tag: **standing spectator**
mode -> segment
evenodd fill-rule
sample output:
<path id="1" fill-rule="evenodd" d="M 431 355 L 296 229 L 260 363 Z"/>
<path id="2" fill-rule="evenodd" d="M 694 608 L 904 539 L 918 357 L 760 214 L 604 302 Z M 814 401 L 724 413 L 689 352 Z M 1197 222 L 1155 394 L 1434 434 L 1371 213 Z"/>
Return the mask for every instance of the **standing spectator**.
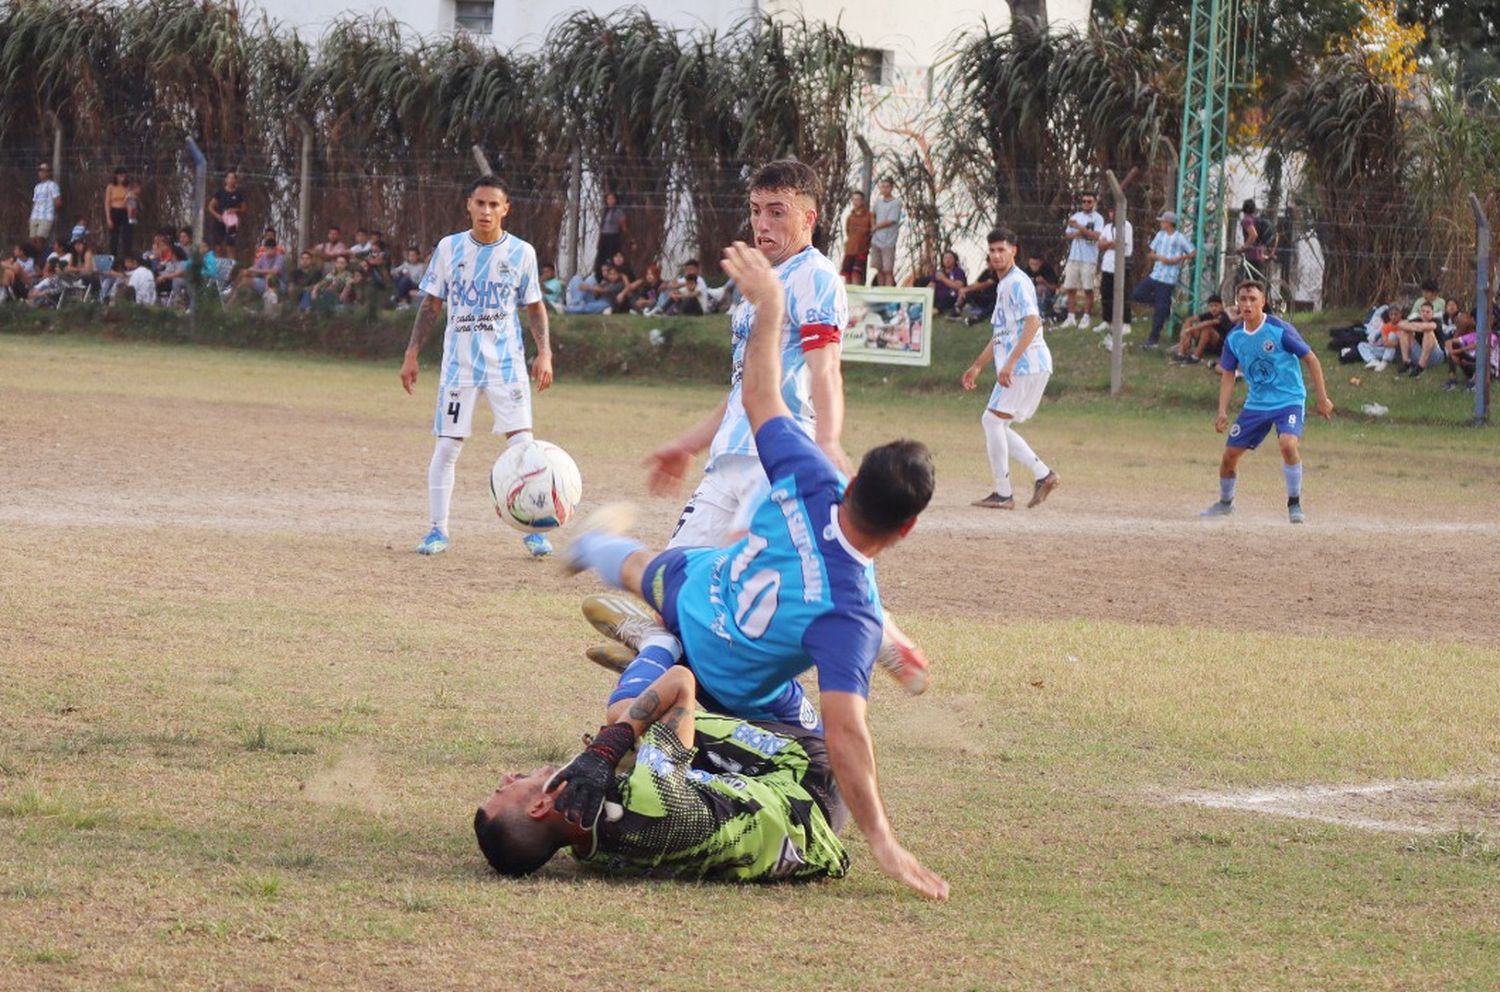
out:
<path id="1" fill-rule="evenodd" d="M 124 257 L 124 267 L 126 282 L 135 303 L 144 306 L 154 305 L 156 301 L 156 285 L 150 270 L 142 264 L 137 256 L 131 254 Z"/>
<path id="2" fill-rule="evenodd" d="M 328 228 L 325 242 L 316 245 L 313 249 L 313 253 L 320 262 L 328 264 L 338 257 L 347 257 L 351 252 L 342 239 L 340 228 L 335 225 Z"/>
<path id="3" fill-rule="evenodd" d="M 863 285 L 868 268 L 868 256 L 870 250 L 873 220 L 864 192 L 856 191 L 851 194 L 851 209 L 845 223 L 844 252 L 840 268 L 841 275 L 848 284 Z"/>
<path id="4" fill-rule="evenodd" d="M 600 222 L 600 229 L 594 269 L 596 274 L 602 275 L 603 263 L 612 260 L 616 253 L 623 252 L 629 245 L 627 240 L 629 232 L 626 216 L 616 193 L 609 190 L 604 197 L 604 207 Z"/>
<path id="5" fill-rule="evenodd" d="M 1260 216 L 1256 202 L 1252 198 L 1244 200 L 1239 224 L 1242 240 L 1238 253 L 1242 256 L 1242 279 L 1265 279 L 1275 239 L 1270 223 Z"/>
<path id="6" fill-rule="evenodd" d="M 1066 327 L 1076 326 L 1088 327 L 1091 319 L 1100 241 L 1104 220 L 1096 209 L 1096 195 L 1090 191 L 1080 195 L 1080 209 L 1074 212 L 1066 221 L 1064 237 L 1069 241 L 1069 254 L 1065 264 L 1062 288 L 1067 294 L 1067 317 L 1061 326 Z M 1081 292 L 1083 301 L 1080 309 L 1078 298 Z"/>
<path id="7" fill-rule="evenodd" d="M 139 222 L 141 212 L 142 194 L 142 186 L 138 180 L 134 180 L 129 183 L 126 199 L 127 221 L 132 230 Z"/>
<path id="8" fill-rule="evenodd" d="M 245 199 L 240 189 L 236 170 L 229 170 L 225 175 L 221 188 L 214 193 L 207 206 L 210 217 L 209 232 L 209 248 L 232 258 L 241 222 Z"/>
<path id="9" fill-rule="evenodd" d="M 1174 211 L 1165 211 L 1159 215 L 1160 229 L 1153 238 L 1148 253 L 1148 261 L 1154 263 L 1150 275 L 1137 284 L 1131 296 L 1132 301 L 1153 304 L 1152 324 L 1148 338 L 1142 345 L 1143 350 L 1158 348 L 1162 330 L 1170 317 L 1173 297 L 1183 262 L 1193 257 L 1197 250 L 1188 238 L 1177 230 L 1177 217 Z"/>
<path id="10" fill-rule="evenodd" d="M 1117 257 L 1123 254 L 1124 264 L 1118 265 L 1118 278 L 1124 283 L 1128 277 L 1126 272 L 1133 249 L 1133 225 L 1127 220 L 1122 232 L 1116 232 L 1114 207 L 1106 207 L 1106 220 L 1100 232 L 1098 247 L 1102 252 L 1100 267 L 1100 322 L 1093 327 L 1095 332 L 1103 333 L 1111 327 L 1115 281 L 1117 277 Z M 1128 292 L 1124 300 L 1122 320 L 1125 325 L 1124 331 L 1128 334 L 1131 317 Z"/>
<path id="11" fill-rule="evenodd" d="M 1033 280 L 1038 299 L 1040 313 L 1045 321 L 1051 318 L 1061 281 L 1053 265 L 1042 257 L 1037 251 L 1033 250 L 1027 256 L 1024 273 Z"/>
<path id="12" fill-rule="evenodd" d="M 937 314 L 957 316 L 958 294 L 967 284 L 967 276 L 960 264 L 956 253 L 950 249 L 943 252 L 931 280 L 934 291 L 934 304 Z"/>
<path id="13" fill-rule="evenodd" d="M 38 166 L 38 181 L 34 186 L 32 207 L 30 215 L 29 228 L 30 236 L 39 253 L 44 248 L 52 236 L 57 214 L 61 206 L 61 191 L 57 183 L 52 179 L 50 165 L 43 163 Z"/>
<path id="14" fill-rule="evenodd" d="M 126 169 L 117 167 L 113 172 L 113 178 L 104 191 L 104 203 L 107 226 L 109 233 L 110 252 L 114 257 L 116 265 L 122 265 L 124 257 L 133 253 L 133 232 L 128 205 L 131 187 Z"/>
<path id="15" fill-rule="evenodd" d="M 904 210 L 901 200 L 893 194 L 893 181 L 888 176 L 879 181 L 879 195 L 873 204 L 873 221 L 870 246 L 870 263 L 875 270 L 874 285 L 894 286 L 895 282 L 894 276 L 895 256 L 900 226 L 904 218 Z"/>
<path id="16" fill-rule="evenodd" d="M 411 305 L 412 295 L 418 289 L 420 281 L 426 270 L 426 266 L 416 245 L 408 245 L 405 260 L 394 268 L 392 272 L 395 293 L 394 300 L 396 307 L 404 309 Z"/>

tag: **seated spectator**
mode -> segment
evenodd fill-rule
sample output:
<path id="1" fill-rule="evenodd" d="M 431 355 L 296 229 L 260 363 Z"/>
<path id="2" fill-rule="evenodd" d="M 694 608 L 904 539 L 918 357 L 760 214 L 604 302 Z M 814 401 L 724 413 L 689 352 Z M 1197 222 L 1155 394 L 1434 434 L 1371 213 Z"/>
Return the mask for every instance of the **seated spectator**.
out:
<path id="1" fill-rule="evenodd" d="M 1056 298 L 1060 280 L 1054 266 L 1038 254 L 1029 254 L 1025 264 L 1025 274 L 1032 278 L 1035 286 L 1039 310 L 1043 320 L 1050 318 Z"/>
<path id="2" fill-rule="evenodd" d="M 1398 338 L 1401 360 L 1398 373 L 1408 373 L 1410 378 L 1416 378 L 1424 373 L 1433 353 L 1438 347 L 1437 334 L 1439 327 L 1433 304 L 1423 298 L 1417 305 L 1418 316 L 1414 319 L 1409 318 L 1398 323 Z M 1413 344 L 1420 342 L 1420 355 L 1416 362 L 1412 360 Z"/>
<path id="3" fill-rule="evenodd" d="M 150 269 L 143 265 L 140 258 L 134 255 L 128 255 L 124 261 L 125 285 L 132 299 L 137 305 L 146 306 L 154 305 L 157 299 L 156 284 Z"/>
<path id="4" fill-rule="evenodd" d="M 1476 319 L 1469 314 L 1459 313 L 1455 321 L 1456 335 L 1445 344 L 1445 353 L 1450 365 L 1450 377 L 1443 388 L 1446 392 L 1457 388 L 1459 374 L 1466 379 L 1468 391 L 1476 389 L 1475 374 L 1477 367 L 1478 337 Z M 1492 330 L 1489 336 L 1489 355 L 1492 378 L 1500 369 L 1500 336 Z"/>
<path id="5" fill-rule="evenodd" d="M 370 280 L 373 286 L 383 289 L 391 285 L 390 268 L 390 255 L 385 245 L 383 233 L 375 231 L 370 234 L 369 244 L 370 248 L 366 258 Z"/>
<path id="6" fill-rule="evenodd" d="M 52 249 L 43 262 L 56 262 L 60 269 L 71 263 L 71 256 L 70 241 L 59 237 L 54 241 Z"/>
<path id="7" fill-rule="evenodd" d="M 645 273 L 642 277 L 628 281 L 618 301 L 624 306 L 616 312 L 628 312 L 645 313 L 654 306 L 662 283 L 660 270 L 660 266 L 655 263 L 651 263 L 646 266 Z"/>
<path id="8" fill-rule="evenodd" d="M 60 276 L 65 286 L 70 283 L 78 283 L 92 290 L 96 297 L 102 301 L 108 299 L 117 280 L 113 275 L 102 275 L 97 271 L 95 254 L 85 238 L 78 238 L 73 240 L 67 256 L 67 262 L 63 265 Z"/>
<path id="9" fill-rule="evenodd" d="M 559 313 L 563 312 L 563 303 L 564 285 L 557 275 L 555 267 L 551 263 L 540 265 L 540 278 L 543 295 L 544 303 Z"/>
<path id="10" fill-rule="evenodd" d="M 348 253 L 333 256 L 332 266 L 321 278 L 312 290 L 312 306 L 326 311 L 332 311 L 342 302 L 344 295 L 352 280 Z"/>
<path id="11" fill-rule="evenodd" d="M 958 290 L 956 303 L 957 313 L 970 325 L 976 322 L 988 322 L 993 315 L 996 299 L 996 287 L 998 280 L 992 269 L 987 266 L 981 272 L 977 279 Z"/>
<path id="12" fill-rule="evenodd" d="M 1458 299 L 1447 299 L 1442 312 L 1438 317 L 1439 328 L 1438 333 L 1440 348 L 1457 334 L 1456 323 L 1457 317 L 1463 312 Z"/>
<path id="13" fill-rule="evenodd" d="M 340 297 L 340 303 L 347 307 L 358 307 L 366 304 L 373 289 L 373 278 L 366 258 L 359 260 L 350 266 L 350 278 Z"/>
<path id="14" fill-rule="evenodd" d="M 150 248 L 142 258 L 154 276 L 159 274 L 162 267 L 172 258 L 172 242 L 170 232 L 159 232 L 153 236 Z"/>
<path id="15" fill-rule="evenodd" d="M 325 242 L 316 245 L 312 250 L 315 257 L 326 266 L 338 257 L 347 257 L 350 251 L 343 241 L 339 227 L 335 225 L 328 228 Z"/>
<path id="16" fill-rule="evenodd" d="M 705 313 L 728 312 L 740 298 L 734 279 L 727 279 L 723 285 L 716 287 L 708 283 L 705 279 L 702 283 L 702 289 Z"/>
<path id="17" fill-rule="evenodd" d="M 35 257 L 36 253 L 35 247 L 28 242 L 18 242 L 13 249 L 12 257 L 0 263 L 0 299 L 6 298 L 24 300 L 36 275 Z"/>
<path id="18" fill-rule="evenodd" d="M 959 263 L 956 253 L 951 250 L 942 252 L 938 265 L 931 278 L 934 294 L 934 304 L 937 315 L 957 316 L 958 294 L 967 284 L 966 273 Z"/>
<path id="19" fill-rule="evenodd" d="M 348 248 L 351 264 L 351 271 L 353 271 L 352 263 L 368 258 L 372 250 L 370 235 L 365 229 L 357 229 L 353 242 Z"/>
<path id="20" fill-rule="evenodd" d="M 623 251 L 615 251 L 609 260 L 621 278 L 625 280 L 627 284 L 635 279 L 634 270 L 629 264 Z"/>
<path id="21" fill-rule="evenodd" d="M 170 298 L 173 293 L 181 292 L 185 294 L 188 271 L 188 252 L 179 244 L 170 247 L 168 256 L 158 270 L 155 279 L 158 295 Z"/>
<path id="22" fill-rule="evenodd" d="M 394 298 L 395 305 L 402 309 L 409 308 L 412 304 L 412 300 L 426 271 L 426 264 L 422 259 L 420 251 L 416 245 L 409 245 L 406 250 L 404 261 L 392 270 L 392 276 L 395 293 Z M 551 266 L 543 266 L 543 280 L 545 283 L 545 272 Z"/>
<path id="23" fill-rule="evenodd" d="M 1183 327 L 1177 348 L 1170 353 L 1169 357 L 1174 363 L 1192 365 L 1200 364 L 1206 353 L 1219 354 L 1223 343 L 1233 325 L 1231 317 L 1225 307 L 1221 295 L 1213 294 L 1208 297 L 1205 311 L 1189 319 Z"/>
<path id="24" fill-rule="evenodd" d="M 656 304 L 647 312 L 654 315 L 673 315 L 679 313 L 678 306 L 681 298 L 675 295 L 687 285 L 688 277 L 692 276 L 696 285 L 703 286 L 698 259 L 692 258 L 683 263 L 681 275 L 677 279 L 665 280 L 659 285 Z M 700 314 L 703 300 L 701 288 L 697 298 Z"/>
<path id="25" fill-rule="evenodd" d="M 1431 278 L 1420 283 L 1419 294 L 1414 300 L 1407 314 L 1407 320 L 1415 320 L 1419 318 L 1421 306 L 1425 303 L 1431 305 L 1433 315 L 1441 315 L 1445 309 L 1445 302 L 1440 296 L 1437 282 Z"/>
<path id="26" fill-rule="evenodd" d="M 300 255 L 297 267 L 292 271 L 287 280 L 289 298 L 294 299 L 299 310 L 305 312 L 311 309 L 313 302 L 313 295 L 317 286 L 325 274 L 323 266 L 311 250 L 304 250 Z"/>
<path id="27" fill-rule="evenodd" d="M 1366 366 L 1376 372 L 1383 371 L 1396 356 L 1399 344 L 1399 322 L 1400 308 L 1395 302 L 1373 314 L 1367 327 L 1371 328 L 1368 341 L 1359 346 L 1360 357 L 1364 359 Z"/>
<path id="28" fill-rule="evenodd" d="M 44 264 L 41 278 L 34 283 L 27 296 L 27 302 L 34 307 L 56 306 L 62 287 L 60 277 L 61 266 L 54 258 Z"/>
<path id="29" fill-rule="evenodd" d="M 89 231 L 84 217 L 79 217 L 72 228 L 67 241 L 71 242 L 88 239 Z"/>
<path id="30" fill-rule="evenodd" d="M 581 275 L 575 275 L 567 287 L 565 312 L 571 314 L 601 314 L 609 311 L 625 285 L 612 263 L 606 260 L 602 265 L 601 273 L 597 280 L 585 281 Z"/>
<path id="31" fill-rule="evenodd" d="M 278 244 L 274 230 L 268 228 L 257 247 L 251 266 L 242 274 L 250 278 L 252 287 L 257 297 L 262 296 L 269 289 L 274 293 L 278 292 L 283 282 L 285 259 L 285 252 Z"/>

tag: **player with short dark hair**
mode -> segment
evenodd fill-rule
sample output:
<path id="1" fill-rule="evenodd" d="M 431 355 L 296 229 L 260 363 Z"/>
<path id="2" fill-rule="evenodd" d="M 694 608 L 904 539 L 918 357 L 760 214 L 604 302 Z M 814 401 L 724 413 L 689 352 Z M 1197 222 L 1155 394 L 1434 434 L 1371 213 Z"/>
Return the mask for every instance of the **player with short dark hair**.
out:
<path id="1" fill-rule="evenodd" d="M 1265 313 L 1266 287 L 1261 281 L 1245 280 L 1235 289 L 1240 319 L 1226 338 L 1220 362 L 1221 384 L 1215 429 L 1219 433 L 1229 432 L 1220 467 L 1220 499 L 1200 515 L 1206 517 L 1224 516 L 1233 513 L 1238 462 L 1247 450 L 1255 449 L 1275 426 L 1283 459 L 1289 521 L 1297 525 L 1306 520 L 1300 499 L 1303 476 L 1299 442 L 1304 428 L 1306 393 L 1302 370 L 1304 365 L 1316 389 L 1318 414 L 1330 420 L 1334 407 L 1328 396 L 1321 363 L 1290 322 Z M 1239 371 L 1248 385 L 1248 395 L 1238 417 L 1231 428 L 1227 409 Z"/>
<path id="2" fill-rule="evenodd" d="M 475 813 L 474 830 L 481 850 L 497 872 L 510 876 L 530 875 L 566 845 L 582 863 L 610 874 L 764 882 L 844 876 L 850 860 L 836 833 L 847 817 L 831 773 L 822 739 L 806 730 L 775 724 L 760 724 L 695 710 L 696 682 L 690 669 L 679 665 L 665 671 L 636 697 L 614 701 L 590 745 L 561 770 L 545 766 L 526 774 L 511 773 Z M 618 772 L 618 764 L 633 747 L 637 757 L 630 772 Z"/>
<path id="3" fill-rule="evenodd" d="M 767 719 L 813 730 L 825 723 L 829 758 L 842 793 L 883 870 L 929 897 L 946 898 L 947 885 L 899 845 L 881 806 L 865 709 L 870 675 L 881 640 L 882 616 L 873 559 L 908 534 L 933 494 L 934 472 L 929 451 L 919 443 L 901 440 L 872 450 L 848 484 L 795 420 L 781 394 L 784 291 L 763 253 L 738 243 L 727 250 L 724 265 L 756 311 L 743 354 L 742 403 L 771 490 L 756 506 L 746 535 L 727 547 L 675 548 L 653 556 L 641 543 L 619 535 L 624 522 L 597 516 L 565 551 L 564 563 L 571 571 L 594 570 L 610 585 L 639 595 L 658 612 L 681 646 L 648 642 L 621 676 L 614 698 L 631 697 L 684 657 L 699 682 L 699 697 L 708 708 L 750 719 Z M 821 719 L 795 678 L 810 667 L 817 670 L 822 704 Z"/>
<path id="4" fill-rule="evenodd" d="M 448 522 L 458 454 L 471 431 L 474 410 L 482 394 L 494 414 L 494 433 L 504 433 L 510 446 L 533 440 L 531 401 L 519 314 L 525 310 L 538 351 L 529 371 L 539 393 L 549 388 L 553 378 L 548 317 L 539 280 L 535 249 L 503 228 L 511 205 L 503 180 L 486 174 L 468 183 L 465 204 L 472 228 L 443 238 L 436 247 L 418 287 L 423 293 L 399 377 L 408 395 L 417 381 L 419 351 L 446 307 L 447 319 L 433 432 L 437 438 L 427 477 L 431 528 L 416 550 L 423 555 L 440 554 L 449 547 Z M 545 534 L 528 534 L 523 542 L 535 558 L 552 553 Z"/>

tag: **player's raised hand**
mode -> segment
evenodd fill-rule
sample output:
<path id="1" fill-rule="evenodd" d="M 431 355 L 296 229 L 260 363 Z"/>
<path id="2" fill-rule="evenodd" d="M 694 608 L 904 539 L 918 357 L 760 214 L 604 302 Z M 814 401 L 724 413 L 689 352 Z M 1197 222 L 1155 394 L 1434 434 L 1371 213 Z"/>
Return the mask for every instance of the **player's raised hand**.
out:
<path id="1" fill-rule="evenodd" d="M 550 353 L 539 353 L 532 363 L 531 370 L 531 376 L 538 392 L 545 391 L 553 382 L 552 358 Z"/>
<path id="2" fill-rule="evenodd" d="M 647 484 L 648 492 L 656 496 L 670 496 L 679 493 L 695 453 L 674 441 L 651 452 L 643 459 L 642 464 L 648 471 Z"/>
<path id="3" fill-rule="evenodd" d="M 761 251 L 737 240 L 725 249 L 722 267 L 729 276 L 734 279 L 743 296 L 756 308 L 774 305 L 783 299 L 783 290 L 769 262 Z"/>
<path id="4" fill-rule="evenodd" d="M 924 866 L 918 859 L 898 843 L 893 840 L 888 843 L 871 848 L 881 868 L 889 876 L 908 885 L 925 898 L 937 901 L 946 901 L 949 894 L 949 885 L 943 878 Z"/>
<path id="5" fill-rule="evenodd" d="M 419 373 L 418 369 L 417 354 L 415 350 L 408 350 L 405 355 L 400 373 L 401 384 L 408 394 L 412 394 Z"/>
<path id="6" fill-rule="evenodd" d="M 1227 430 L 1229 422 L 1228 417 L 1226 413 L 1219 413 L 1216 418 L 1215 425 L 1216 432 L 1222 434 Z"/>

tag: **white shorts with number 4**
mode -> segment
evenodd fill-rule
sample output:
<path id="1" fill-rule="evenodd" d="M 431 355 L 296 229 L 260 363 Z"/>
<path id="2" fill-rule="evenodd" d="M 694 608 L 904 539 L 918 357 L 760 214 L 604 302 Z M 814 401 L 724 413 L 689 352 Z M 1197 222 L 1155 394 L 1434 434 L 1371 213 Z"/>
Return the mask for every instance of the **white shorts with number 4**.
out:
<path id="1" fill-rule="evenodd" d="M 1011 376 L 1011 386 L 1004 387 L 996 383 L 989 400 L 988 409 L 1005 415 L 1014 423 L 1020 423 L 1030 419 L 1037 411 L 1051 374 L 1042 372 Z"/>
<path id="2" fill-rule="evenodd" d="M 532 428 L 531 396 L 529 384 L 524 382 L 510 385 L 493 385 L 485 387 L 443 387 L 439 389 L 433 431 L 437 436 L 453 438 L 467 438 L 472 432 L 473 415 L 481 394 L 487 399 L 494 418 L 493 433 L 504 434 Z"/>
<path id="3" fill-rule="evenodd" d="M 685 506 L 667 547 L 717 547 L 727 543 L 729 536 L 748 527 L 750 513 L 769 489 L 769 481 L 757 456 L 727 455 L 717 459 Z"/>

